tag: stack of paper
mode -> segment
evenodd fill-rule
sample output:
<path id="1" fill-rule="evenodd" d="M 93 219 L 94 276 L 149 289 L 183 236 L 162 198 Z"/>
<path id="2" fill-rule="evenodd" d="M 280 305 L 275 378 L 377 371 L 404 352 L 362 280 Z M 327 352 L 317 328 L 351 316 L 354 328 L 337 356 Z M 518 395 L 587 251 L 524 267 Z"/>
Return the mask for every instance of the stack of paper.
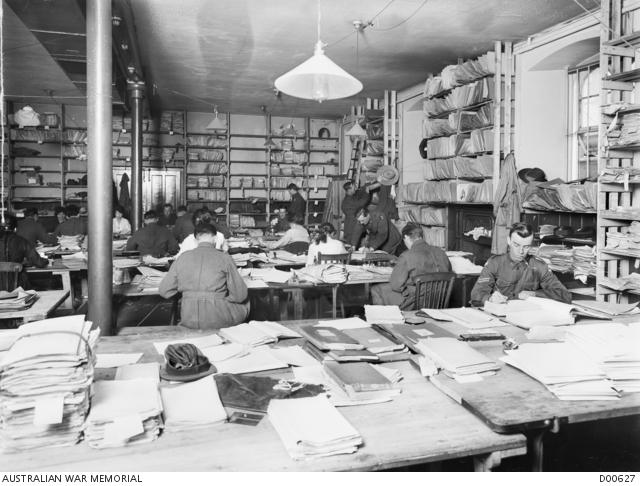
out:
<path id="1" fill-rule="evenodd" d="M 223 373 L 230 373 L 234 374 L 251 373 L 260 371 L 264 371 L 288 367 L 288 363 L 284 361 L 278 356 L 270 351 L 272 350 L 266 346 L 260 346 L 258 347 L 250 348 L 247 353 L 239 356 L 231 357 L 225 360 L 214 362 L 218 372 Z"/>
<path id="2" fill-rule="evenodd" d="M 333 264 L 323 264 L 308 266 L 293 272 L 302 280 L 317 283 L 344 283 L 347 279 L 348 274 L 345 265 Z"/>
<path id="3" fill-rule="evenodd" d="M 60 245 L 49 245 L 39 244 L 36 248 L 36 250 L 41 257 L 45 258 L 50 254 L 60 249 Z"/>
<path id="4" fill-rule="evenodd" d="M 293 459 L 300 459 L 350 453 L 356 452 L 357 448 L 363 442 L 361 436 L 324 396 L 282 400 L 271 400 L 268 409 L 268 416 L 288 452 Z"/>
<path id="5" fill-rule="evenodd" d="M 464 257 L 458 256 L 450 256 L 449 259 L 454 273 L 459 274 L 475 275 L 477 274 L 479 275 L 483 268 L 482 266 L 474 264 L 468 259 Z"/>
<path id="6" fill-rule="evenodd" d="M 82 237 L 77 235 L 72 236 L 58 236 L 58 242 L 60 247 L 62 250 L 81 251 L 80 242 Z"/>
<path id="7" fill-rule="evenodd" d="M 620 395 L 611 387 L 612 383 L 606 379 L 606 375 L 594 360 L 571 343 L 524 343 L 518 349 L 509 351 L 507 356 L 500 359 L 506 363 L 521 370 L 542 383 L 561 400 L 616 400 Z"/>
<path id="8" fill-rule="evenodd" d="M 464 308 L 434 309 L 420 309 L 430 317 L 437 320 L 454 322 L 467 328 L 475 330 L 484 329 L 506 325 L 494 317 L 477 309 Z"/>
<path id="9" fill-rule="evenodd" d="M 223 422 L 227 419 L 227 415 L 220 399 L 215 379 L 211 375 L 196 381 L 175 386 L 168 386 L 161 388 L 161 393 L 164 411 L 165 427 L 169 430 L 181 430 L 210 425 Z"/>
<path id="10" fill-rule="evenodd" d="M 42 447 L 73 445 L 80 440 L 86 415 L 89 409 L 89 390 L 93 380 L 94 358 L 93 349 L 100 331 L 91 331 L 91 322 L 84 322 L 84 315 L 28 323 L 20 327 L 14 335 L 15 340 L 2 359 L 0 367 L 0 445 L 7 450 L 24 450 Z"/>
<path id="11" fill-rule="evenodd" d="M 5 311 L 13 311 L 26 309 L 32 306 L 38 299 L 37 291 L 31 290 L 26 291 L 19 287 L 10 292 L 4 291 L 0 291 L 0 312 Z"/>
<path id="12" fill-rule="evenodd" d="M 286 272 L 272 268 L 252 268 L 245 271 L 247 272 L 242 274 L 245 280 L 250 279 L 257 280 L 265 282 L 284 283 L 288 282 L 291 277 L 291 272 Z"/>
<path id="13" fill-rule="evenodd" d="M 171 256 L 157 258 L 150 255 L 145 255 L 142 259 L 143 263 L 147 265 L 163 267 L 168 266 L 174 257 L 169 257 Z"/>
<path id="14" fill-rule="evenodd" d="M 573 306 L 578 309 L 582 309 L 588 311 L 596 313 L 601 313 L 603 317 L 608 318 L 638 314 L 640 313 L 640 309 L 637 302 L 629 304 L 621 304 L 606 302 L 586 300 L 572 302 Z"/>
<path id="15" fill-rule="evenodd" d="M 405 350 L 405 346 L 402 344 L 398 344 L 383 336 L 371 327 L 367 327 L 365 328 L 358 328 L 346 329 L 343 331 L 346 335 L 351 337 L 363 345 L 365 349 L 379 356 L 383 356 L 389 354 Z"/>
<path id="16" fill-rule="evenodd" d="M 375 368 L 369 363 L 360 362 L 344 363 L 340 363 L 329 361 L 325 361 L 323 365 L 325 371 L 347 394 L 353 400 L 358 401 L 376 399 L 387 399 L 392 397 L 398 395 L 401 391 L 387 376 Z"/>
<path id="17" fill-rule="evenodd" d="M 441 368 L 453 376 L 476 374 L 496 371 L 500 367 L 498 363 L 488 358 L 474 349 L 466 343 L 453 338 L 445 337 L 439 338 L 428 338 L 419 340 L 416 347 L 421 354 L 429 358 Z"/>
<path id="18" fill-rule="evenodd" d="M 219 334 L 227 340 L 246 346 L 258 346 L 264 344 L 275 342 L 280 338 L 295 338 L 302 337 L 298 333 L 276 322 L 268 321 L 251 321 L 248 323 L 240 324 L 235 326 L 224 328 L 219 331 Z"/>
<path id="19" fill-rule="evenodd" d="M 113 264 L 114 268 L 122 269 L 136 267 L 140 265 L 140 260 L 132 258 L 113 258 Z M 152 269 L 145 267 L 150 270 Z M 145 273 L 141 271 L 141 273 Z M 166 272 L 161 272 L 164 273 Z"/>
<path id="20" fill-rule="evenodd" d="M 157 438 L 163 426 L 162 417 L 163 409 L 157 382 L 151 379 L 134 379 L 128 380 L 99 381 L 95 383 L 91 409 L 87 421 L 85 433 L 85 439 L 90 447 L 97 448 L 117 447 L 135 443 L 151 442 Z"/>
<path id="21" fill-rule="evenodd" d="M 365 305 L 364 308 L 366 321 L 371 324 L 399 324 L 404 323 L 404 318 L 398 306 L 390 305 Z"/>
<path id="22" fill-rule="evenodd" d="M 486 301 L 484 310 L 498 316 L 504 316 L 505 320 L 516 326 L 528 329 L 537 326 L 555 326 L 573 324 L 575 320 L 574 312 L 576 308 L 572 305 L 566 304 L 550 299 L 534 297 L 530 297 L 525 300 L 511 300 L 503 304 L 497 304 Z"/>
<path id="23" fill-rule="evenodd" d="M 638 344 L 640 340 L 640 326 L 636 324 L 625 325 L 617 323 L 608 323 L 604 324 L 573 325 L 567 332 L 566 340 L 574 345 L 594 360 L 612 382 L 613 388 L 621 392 L 640 392 L 640 348 Z"/>

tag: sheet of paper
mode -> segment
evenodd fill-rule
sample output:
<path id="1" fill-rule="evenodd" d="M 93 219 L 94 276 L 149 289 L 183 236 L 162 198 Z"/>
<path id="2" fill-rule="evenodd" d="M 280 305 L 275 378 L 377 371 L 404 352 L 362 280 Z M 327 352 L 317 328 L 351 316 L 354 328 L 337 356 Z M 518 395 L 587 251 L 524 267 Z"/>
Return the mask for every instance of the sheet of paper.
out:
<path id="1" fill-rule="evenodd" d="M 142 357 L 143 353 L 125 353 L 121 354 L 117 353 L 97 353 L 97 359 L 95 367 L 98 368 L 111 368 L 131 364 L 137 363 L 141 357 Z"/>
<path id="2" fill-rule="evenodd" d="M 296 367 L 313 366 L 317 365 L 318 361 L 297 345 L 293 346 L 275 348 L 271 348 L 270 351 L 275 357 L 277 359 L 283 362 L 287 363 Z"/>
<path id="3" fill-rule="evenodd" d="M 109 423 L 105 425 L 104 438 L 105 443 L 112 444 L 123 443 L 130 438 L 143 433 L 144 429 L 142 421 L 140 416 L 136 414 L 126 416 L 116 417 Z"/>
<path id="4" fill-rule="evenodd" d="M 190 426 L 211 424 L 225 421 L 227 416 L 219 395 L 214 377 L 210 375 L 199 380 L 181 385 L 161 388 L 161 394 L 164 407 L 166 426 Z"/>
<path id="5" fill-rule="evenodd" d="M 223 373 L 246 373 L 276 369 L 288 367 L 288 364 L 274 357 L 268 350 L 263 347 L 255 347 L 245 356 L 229 359 L 216 363 L 217 371 Z"/>
<path id="6" fill-rule="evenodd" d="M 228 359 L 244 355 L 248 353 L 248 349 L 243 345 L 236 343 L 227 343 L 216 346 L 201 349 L 202 353 L 213 363 L 224 361 Z"/>
<path id="7" fill-rule="evenodd" d="M 142 363 L 130 364 L 119 366 L 116 371 L 115 380 L 149 379 L 159 382 L 159 369 L 160 365 L 156 362 L 150 363 Z"/>
<path id="8" fill-rule="evenodd" d="M 292 368 L 293 373 L 296 381 L 304 383 L 316 384 L 320 385 L 325 383 L 327 379 L 322 366 L 316 362 L 316 364 L 308 366 L 304 366 L 296 367 Z"/>
<path id="9" fill-rule="evenodd" d="M 44 396 L 36 399 L 34 413 L 33 424 L 37 426 L 60 424 L 63 418 L 64 402 L 64 395 L 58 395 L 56 396 Z"/>
<path id="10" fill-rule="evenodd" d="M 245 278 L 244 281 L 248 289 L 255 288 L 269 288 L 268 283 L 262 280 L 258 280 L 247 278 Z"/>

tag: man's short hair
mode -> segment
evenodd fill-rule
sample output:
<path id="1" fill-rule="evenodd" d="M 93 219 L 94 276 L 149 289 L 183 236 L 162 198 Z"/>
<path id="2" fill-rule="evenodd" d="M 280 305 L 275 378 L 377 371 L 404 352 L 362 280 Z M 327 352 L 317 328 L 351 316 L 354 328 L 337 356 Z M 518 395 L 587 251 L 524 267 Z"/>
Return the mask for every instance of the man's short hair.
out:
<path id="1" fill-rule="evenodd" d="M 353 182 L 349 181 L 345 183 L 344 182 L 343 189 L 346 191 L 352 188 L 353 186 Z"/>
<path id="2" fill-rule="evenodd" d="M 145 211 L 143 218 L 145 220 L 153 219 L 157 219 L 158 218 L 157 214 L 155 210 L 150 210 L 146 212 Z"/>
<path id="3" fill-rule="evenodd" d="M 215 236 L 217 232 L 216 227 L 211 223 L 202 221 L 195 225 L 194 232 L 194 236 L 197 238 L 199 235 L 208 234 Z"/>
<path id="4" fill-rule="evenodd" d="M 37 208 L 33 207 L 29 207 L 24 210 L 24 216 L 26 217 L 30 217 L 35 216 L 39 213 L 38 212 Z"/>
<path id="5" fill-rule="evenodd" d="M 208 208 L 202 208 L 195 211 L 192 216 L 192 222 L 194 226 L 201 222 L 211 222 L 211 214 Z"/>
<path id="6" fill-rule="evenodd" d="M 509 237 L 514 233 L 523 238 L 527 238 L 533 234 L 532 228 L 530 224 L 522 222 L 517 222 L 512 225 L 509 231 Z"/>
<path id="7" fill-rule="evenodd" d="M 287 189 L 292 190 L 298 191 L 300 190 L 298 186 L 296 184 L 292 183 L 290 183 L 287 187 Z"/>
<path id="8" fill-rule="evenodd" d="M 304 219 L 297 214 L 288 214 L 287 217 L 287 221 L 290 223 L 299 224 L 297 225 L 302 225 Z"/>
<path id="9" fill-rule="evenodd" d="M 418 223 L 408 222 L 403 228 L 401 233 L 403 238 L 407 236 L 413 240 L 424 237 L 423 229 Z"/>
<path id="10" fill-rule="evenodd" d="M 60 213 L 62 213 L 66 215 L 66 210 L 65 208 L 61 206 L 56 206 L 54 214 L 56 215 Z"/>
<path id="11" fill-rule="evenodd" d="M 165 203 L 163 206 L 163 208 L 168 208 L 166 207 L 173 209 L 173 208 L 172 204 L 168 203 Z"/>
<path id="12" fill-rule="evenodd" d="M 67 206 L 65 211 L 66 215 L 70 217 L 77 216 L 79 213 L 79 207 L 75 205 L 70 205 L 68 206 Z"/>

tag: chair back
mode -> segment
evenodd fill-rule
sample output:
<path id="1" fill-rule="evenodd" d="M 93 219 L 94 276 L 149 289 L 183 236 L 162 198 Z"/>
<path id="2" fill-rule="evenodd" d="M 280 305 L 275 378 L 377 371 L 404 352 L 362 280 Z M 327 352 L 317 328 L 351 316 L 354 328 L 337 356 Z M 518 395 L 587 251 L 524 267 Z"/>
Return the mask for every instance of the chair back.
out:
<path id="1" fill-rule="evenodd" d="M 416 290 L 415 297 L 415 306 L 417 309 L 426 308 L 439 309 L 448 307 L 456 274 L 448 272 L 435 272 L 433 273 L 425 274 L 415 277 L 414 282 Z"/>
<path id="2" fill-rule="evenodd" d="M 351 253 L 331 254 L 327 254 L 317 253 L 317 264 L 326 263 L 349 264 L 351 256 Z"/>
<path id="3" fill-rule="evenodd" d="M 21 273 L 23 268 L 22 264 L 13 262 L 0 262 L 0 290 L 13 291 L 18 285 L 20 273 Z"/>

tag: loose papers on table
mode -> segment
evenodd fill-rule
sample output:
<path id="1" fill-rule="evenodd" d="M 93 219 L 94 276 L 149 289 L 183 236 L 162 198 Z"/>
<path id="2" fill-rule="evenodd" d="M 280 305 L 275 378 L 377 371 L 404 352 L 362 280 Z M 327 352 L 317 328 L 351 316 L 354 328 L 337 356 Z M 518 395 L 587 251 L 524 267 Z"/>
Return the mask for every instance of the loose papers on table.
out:
<path id="1" fill-rule="evenodd" d="M 451 375 L 466 375 L 483 373 L 495 371 L 499 369 L 499 364 L 474 349 L 466 343 L 453 338 L 445 337 L 433 338 L 420 339 L 415 346 L 421 354 L 429 358 L 439 367 L 443 369 Z"/>
<path id="2" fill-rule="evenodd" d="M 293 459 L 300 459 L 350 453 L 354 453 L 363 442 L 359 433 L 335 408 L 326 397 L 320 395 L 316 397 L 281 400 L 271 400 L 268 409 L 268 415 L 271 422 L 278 434 L 287 451 Z"/>
<path id="3" fill-rule="evenodd" d="M 404 323 L 404 318 L 398 306 L 390 305 L 365 305 L 364 308 L 366 321 L 371 324 L 399 324 Z"/>
<path id="4" fill-rule="evenodd" d="M 165 386 L 161 388 L 161 395 L 164 409 L 165 427 L 170 430 L 181 430 L 224 422 L 228 418 L 219 396 L 216 383 L 212 374 L 196 381 L 174 386 Z"/>
<path id="5" fill-rule="evenodd" d="M 256 346 L 268 343 L 275 342 L 280 338 L 295 338 L 300 337 L 300 334 L 276 322 L 270 321 L 251 321 L 248 323 L 240 324 L 235 326 L 224 328 L 220 330 L 220 335 L 226 339 L 247 346 Z"/>

